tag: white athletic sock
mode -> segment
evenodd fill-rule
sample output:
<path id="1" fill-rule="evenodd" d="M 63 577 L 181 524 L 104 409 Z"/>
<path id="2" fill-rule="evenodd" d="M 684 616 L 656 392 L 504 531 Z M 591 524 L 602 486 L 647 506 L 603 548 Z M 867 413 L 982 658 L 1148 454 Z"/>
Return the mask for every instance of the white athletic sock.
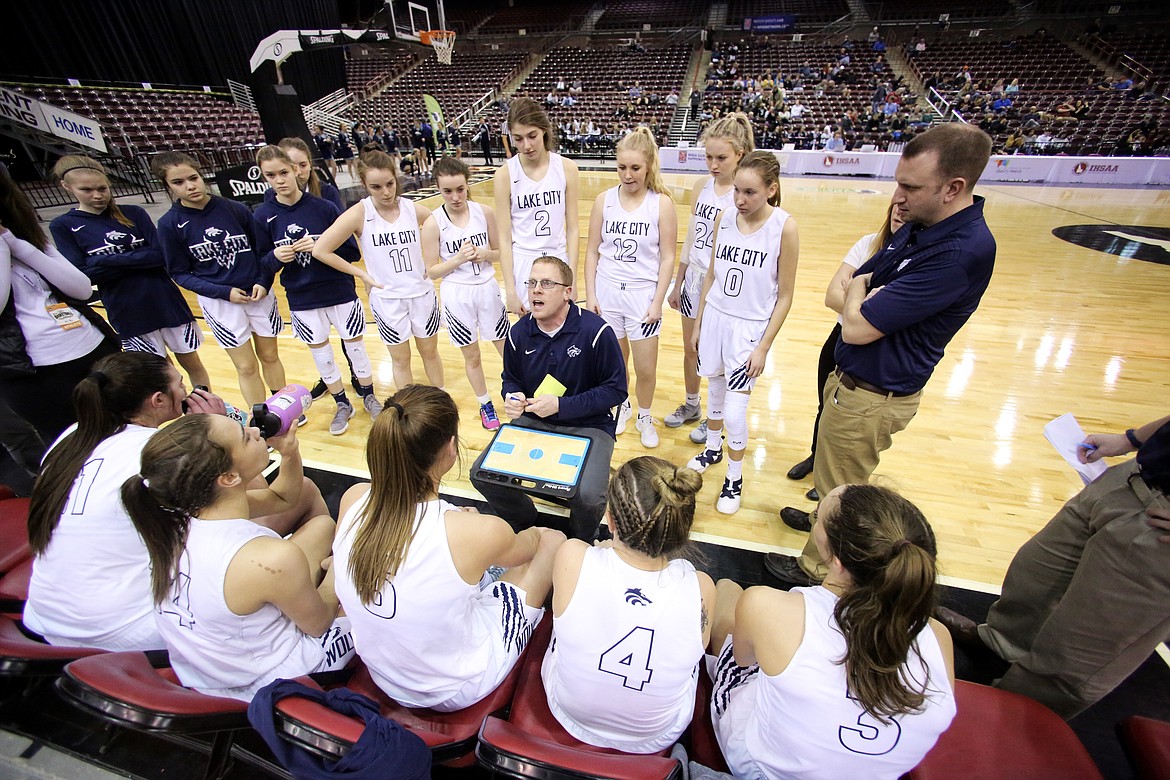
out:
<path id="1" fill-rule="evenodd" d="M 491 397 L 490 394 L 485 394 L 481 396 L 477 396 L 477 401 L 481 406 L 491 401 Z"/>
<path id="2" fill-rule="evenodd" d="M 716 430 L 708 427 L 707 436 L 706 449 L 709 450 L 716 451 L 722 449 L 722 429 Z"/>
<path id="3" fill-rule="evenodd" d="M 650 408 L 638 407 L 638 419 L 651 417 L 651 412 Z"/>
<path id="4" fill-rule="evenodd" d="M 700 402 L 700 394 L 698 393 L 690 394 L 692 393 L 687 393 L 685 397 L 685 401 L 686 405 L 691 406 L 698 406 Z"/>
<path id="5" fill-rule="evenodd" d="M 742 478 L 742 474 L 743 466 L 742 461 L 736 461 L 728 459 L 727 472 L 726 476 L 728 480 L 735 482 L 734 481 Z"/>

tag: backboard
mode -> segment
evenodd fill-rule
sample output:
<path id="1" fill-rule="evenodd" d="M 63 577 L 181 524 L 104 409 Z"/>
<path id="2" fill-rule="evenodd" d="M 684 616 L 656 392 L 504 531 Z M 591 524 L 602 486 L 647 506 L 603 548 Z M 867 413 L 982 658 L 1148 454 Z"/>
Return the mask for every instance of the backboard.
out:
<path id="1" fill-rule="evenodd" d="M 442 0 L 385 0 L 385 5 L 389 12 L 391 20 L 391 31 L 401 40 L 421 44 L 420 32 L 432 30 L 447 29 Z"/>

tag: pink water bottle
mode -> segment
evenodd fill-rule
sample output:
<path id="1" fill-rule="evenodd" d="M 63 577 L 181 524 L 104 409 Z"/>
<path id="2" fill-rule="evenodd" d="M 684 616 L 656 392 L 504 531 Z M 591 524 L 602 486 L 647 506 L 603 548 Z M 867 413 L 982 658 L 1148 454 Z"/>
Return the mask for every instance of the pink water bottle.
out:
<path id="1" fill-rule="evenodd" d="M 283 435 L 293 426 L 311 405 L 312 398 L 309 390 L 301 385 L 289 384 L 279 390 L 265 402 L 253 405 L 250 425 L 259 428 L 262 437 L 267 438 Z"/>

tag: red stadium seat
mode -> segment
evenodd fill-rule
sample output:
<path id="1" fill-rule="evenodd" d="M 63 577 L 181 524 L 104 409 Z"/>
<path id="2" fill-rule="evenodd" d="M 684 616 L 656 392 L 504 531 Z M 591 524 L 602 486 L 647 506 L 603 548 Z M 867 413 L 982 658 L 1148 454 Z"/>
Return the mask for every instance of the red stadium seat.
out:
<path id="1" fill-rule="evenodd" d="M 434 762 L 456 767 L 468 766 L 473 763 L 477 732 L 486 717 L 509 707 L 526 656 L 522 656 L 516 667 L 488 697 L 471 707 L 455 712 L 439 712 L 428 709 L 411 709 L 398 704 L 379 689 L 364 666 L 360 666 L 346 686 L 380 704 L 382 716 L 392 719 L 421 737 L 431 751 Z M 340 714 L 320 704 L 296 697 L 287 697 L 276 704 L 276 721 L 285 739 L 329 758 L 339 759 L 354 745 L 364 729 L 364 722 Z M 526 652 L 530 652 L 542 633 L 552 630 L 543 624 L 537 630 Z"/>
<path id="2" fill-rule="evenodd" d="M 523 662 L 512 707 L 507 720 L 493 716 L 486 717 L 480 730 L 476 753 L 480 763 L 494 771 L 544 780 L 565 780 L 585 778 L 612 778 L 616 780 L 663 780 L 682 776 L 680 763 L 660 753 L 655 755 L 633 755 L 585 744 L 566 732 L 549 710 L 541 676 L 541 665 L 551 637 L 551 620 L 547 618 L 529 645 L 527 658 Z"/>
<path id="3" fill-rule="evenodd" d="M 1047 707 L 1025 696 L 960 680 L 955 687 L 957 710 L 956 718 L 921 763 L 906 776 L 911 780 L 941 780 L 959 777 L 969 780 L 1011 780 L 1018 778 L 1065 780 L 1094 780 L 1102 777 L 1092 758 L 1067 723 Z"/>
<path id="4" fill-rule="evenodd" d="M 1117 733 L 1134 772 L 1135 780 L 1164 780 L 1170 776 L 1170 722 L 1162 721 L 1139 716 L 1131 716 L 1121 721 L 1117 726 Z"/>
<path id="5" fill-rule="evenodd" d="M 205 778 L 221 778 L 231 765 L 236 732 L 251 728 L 247 716 L 247 702 L 205 695 L 183 687 L 163 658 L 166 654 L 135 652 L 100 653 L 68 663 L 57 685 L 59 692 L 74 705 L 110 723 L 177 741 L 189 747 L 200 748 L 211 754 Z M 262 766 L 271 767 L 271 763 L 238 749 L 235 754 Z M 195 742 L 191 735 L 210 735 L 211 743 Z"/>
<path id="6" fill-rule="evenodd" d="M 33 558 L 25 558 L 0 577 L 0 613 L 18 620 L 21 615 L 24 604 L 27 600 L 32 572 Z"/>
<path id="7" fill-rule="evenodd" d="M 17 564 L 31 557 L 28 535 L 28 524 L 29 498 L 16 498 L 8 488 L 4 486 L 5 495 L 0 495 L 0 573 L 7 572 Z"/>
<path id="8" fill-rule="evenodd" d="M 102 653 L 105 651 L 92 648 L 53 646 L 37 640 L 25 632 L 16 621 L 8 617 L 0 617 L 0 677 L 33 677 L 56 676 L 66 664 L 76 659 Z"/>

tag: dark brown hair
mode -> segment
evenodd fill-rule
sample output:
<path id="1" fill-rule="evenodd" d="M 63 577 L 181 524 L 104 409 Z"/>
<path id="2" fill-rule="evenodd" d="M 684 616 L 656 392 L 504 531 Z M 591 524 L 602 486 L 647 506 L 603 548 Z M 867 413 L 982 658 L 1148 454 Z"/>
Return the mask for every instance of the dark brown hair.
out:
<path id="1" fill-rule="evenodd" d="M 419 504 L 438 493 L 432 470 L 446 444 L 458 435 L 459 412 L 451 396 L 442 390 L 428 385 L 410 384 L 391 396 L 373 424 L 366 447 L 366 457 L 371 479 L 366 505 L 357 522 L 348 570 L 358 596 L 364 605 L 371 602 L 406 558 L 414 533 Z"/>
<path id="2" fill-rule="evenodd" d="M 690 468 L 679 468 L 664 459 L 650 456 L 639 456 L 626 461 L 610 480 L 607 495 L 607 508 L 619 539 L 629 548 L 655 558 L 660 556 L 679 557 L 689 543 L 689 534 L 694 519 L 696 495 L 702 486 L 702 476 Z"/>
<path id="3" fill-rule="evenodd" d="M 6 166 L 0 163 L 0 224 L 12 232 L 14 236 L 27 241 L 43 252 L 49 246 L 49 240 L 39 221 L 34 207 L 12 178 Z"/>
<path id="4" fill-rule="evenodd" d="M 30 503 L 28 522 L 30 548 L 36 556 L 45 551 L 59 522 L 74 483 L 90 455 L 99 443 L 119 432 L 155 393 L 167 393 L 170 383 L 170 365 L 163 357 L 143 352 L 123 352 L 104 357 L 94 364 L 91 373 L 78 383 L 72 393 L 72 402 L 78 424 L 76 429 L 63 438 L 47 455 L 35 484 Z"/>
<path id="5" fill-rule="evenodd" d="M 912 654 L 921 660 L 916 638 L 927 626 L 936 602 L 936 541 L 932 530 L 919 508 L 893 491 L 876 485 L 848 485 L 839 494 L 837 509 L 821 518 L 831 554 L 838 559 L 853 583 L 839 598 L 834 609 L 835 619 L 846 640 L 846 653 L 843 659 L 849 691 L 869 714 L 886 724 L 894 716 L 922 710 L 930 677 L 919 684 L 904 669 Z"/>

